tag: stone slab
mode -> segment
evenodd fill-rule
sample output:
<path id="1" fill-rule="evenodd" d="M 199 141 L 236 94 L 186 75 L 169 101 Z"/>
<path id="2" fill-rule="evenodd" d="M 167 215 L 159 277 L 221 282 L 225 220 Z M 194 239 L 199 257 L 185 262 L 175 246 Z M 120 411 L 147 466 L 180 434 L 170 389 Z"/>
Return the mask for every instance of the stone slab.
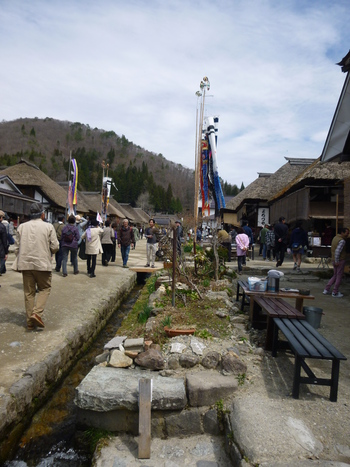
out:
<path id="1" fill-rule="evenodd" d="M 152 401 L 152 410 L 181 410 L 186 406 L 187 402 L 184 380 L 181 378 L 165 378 L 154 372 L 135 369 L 131 370 L 116 368 L 111 368 L 99 366 L 95 366 L 76 389 L 75 403 L 80 409 L 91 410 L 102 412 L 114 410 L 125 409 L 134 411 L 138 409 L 139 378 L 152 378 L 153 382 Z"/>
<path id="2" fill-rule="evenodd" d="M 238 386 L 237 378 L 233 376 L 224 376 L 215 371 L 200 371 L 202 372 L 187 375 L 186 378 L 187 392 L 190 406 L 194 407 L 207 406 L 214 404 L 221 399 L 232 396 L 235 391 L 237 390 Z"/>
<path id="3" fill-rule="evenodd" d="M 123 343 L 127 338 L 127 336 L 117 336 L 112 339 L 106 344 L 104 346 L 104 350 L 116 349 L 119 348 L 120 344 L 124 344 Z"/>
<path id="4" fill-rule="evenodd" d="M 323 450 L 323 445 L 314 435 L 312 431 L 312 424 L 296 417 L 291 407 L 282 400 L 273 400 L 249 396 L 235 401 L 230 414 L 230 420 L 236 443 L 240 451 L 254 465 L 271 465 L 271 459 L 276 459 L 284 466 L 283 462 L 288 462 L 295 465 L 298 460 L 305 458 L 317 458 Z"/>

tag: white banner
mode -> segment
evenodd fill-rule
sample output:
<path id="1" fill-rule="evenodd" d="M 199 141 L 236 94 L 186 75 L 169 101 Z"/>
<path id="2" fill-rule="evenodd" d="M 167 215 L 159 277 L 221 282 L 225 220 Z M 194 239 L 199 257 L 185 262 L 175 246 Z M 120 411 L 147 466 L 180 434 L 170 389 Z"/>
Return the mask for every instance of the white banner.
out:
<path id="1" fill-rule="evenodd" d="M 269 208 L 267 207 L 265 208 L 258 208 L 258 227 L 262 227 L 266 224 L 269 224 Z"/>

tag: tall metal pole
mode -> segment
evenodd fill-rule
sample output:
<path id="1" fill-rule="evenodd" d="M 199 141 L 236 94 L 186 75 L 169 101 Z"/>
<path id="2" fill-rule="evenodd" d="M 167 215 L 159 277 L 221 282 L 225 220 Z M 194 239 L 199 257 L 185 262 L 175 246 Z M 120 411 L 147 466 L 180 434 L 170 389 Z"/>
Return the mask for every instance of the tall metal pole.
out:
<path id="1" fill-rule="evenodd" d="M 204 111 L 205 99 L 206 90 L 210 90 L 210 83 L 208 78 L 204 77 L 200 84 L 201 91 L 197 91 L 196 94 L 198 98 L 201 98 L 200 107 L 200 113 L 198 119 L 198 103 L 197 101 L 196 118 L 196 137 L 195 160 L 195 185 L 194 208 L 194 229 L 193 243 L 194 255 L 196 255 L 196 239 L 197 235 L 198 213 L 198 199 L 199 195 L 200 175 L 201 149 L 202 135 L 204 115 Z M 195 272 L 197 272 L 197 263 L 195 259 Z M 202 201 L 202 210 L 203 208 L 203 199 Z"/>

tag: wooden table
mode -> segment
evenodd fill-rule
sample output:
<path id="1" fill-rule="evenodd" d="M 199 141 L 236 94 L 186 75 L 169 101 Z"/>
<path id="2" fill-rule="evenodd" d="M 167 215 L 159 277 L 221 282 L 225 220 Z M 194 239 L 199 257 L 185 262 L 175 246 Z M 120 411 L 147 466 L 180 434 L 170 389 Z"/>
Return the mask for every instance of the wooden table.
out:
<path id="1" fill-rule="evenodd" d="M 264 292 L 258 291 L 250 291 L 248 285 L 245 281 L 239 281 L 239 286 L 243 289 L 244 295 L 254 300 L 254 296 L 258 296 L 280 298 L 284 298 L 295 299 L 295 308 L 302 313 L 303 309 L 303 303 L 304 299 L 312 299 L 316 298 L 312 295 L 303 295 L 298 292 L 287 291 L 287 289 L 281 290 L 278 292 L 272 292 L 268 291 Z M 252 300 L 250 300 L 251 306 L 252 308 Z"/>
<path id="2" fill-rule="evenodd" d="M 259 295 L 251 297 L 250 304 L 250 319 L 252 326 L 257 329 L 266 329 L 266 333 L 265 350 L 272 350 L 274 323 L 274 318 L 297 320 L 305 320 L 305 315 L 283 299 L 279 298 Z"/>

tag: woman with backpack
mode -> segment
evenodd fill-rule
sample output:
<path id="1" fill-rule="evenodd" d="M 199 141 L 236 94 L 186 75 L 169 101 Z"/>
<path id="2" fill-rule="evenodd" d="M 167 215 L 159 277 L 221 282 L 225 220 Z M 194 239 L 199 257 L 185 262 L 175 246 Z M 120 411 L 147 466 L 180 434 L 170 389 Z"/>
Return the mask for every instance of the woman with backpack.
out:
<path id="1" fill-rule="evenodd" d="M 237 256 L 238 270 L 238 274 L 242 274 L 242 266 L 246 257 L 247 252 L 249 249 L 249 238 L 247 234 L 246 234 L 241 226 L 237 230 L 237 234 L 235 240 L 236 240 Z"/>
<path id="2" fill-rule="evenodd" d="M 68 219 L 68 223 L 63 227 L 61 235 L 62 261 L 62 273 L 63 277 L 67 277 L 67 264 L 69 252 L 71 252 L 71 258 L 74 270 L 75 275 L 79 273 L 78 266 L 78 261 L 77 257 L 78 249 L 78 244 L 80 237 L 79 231 L 75 224 L 76 220 L 74 215 L 70 215 Z"/>

